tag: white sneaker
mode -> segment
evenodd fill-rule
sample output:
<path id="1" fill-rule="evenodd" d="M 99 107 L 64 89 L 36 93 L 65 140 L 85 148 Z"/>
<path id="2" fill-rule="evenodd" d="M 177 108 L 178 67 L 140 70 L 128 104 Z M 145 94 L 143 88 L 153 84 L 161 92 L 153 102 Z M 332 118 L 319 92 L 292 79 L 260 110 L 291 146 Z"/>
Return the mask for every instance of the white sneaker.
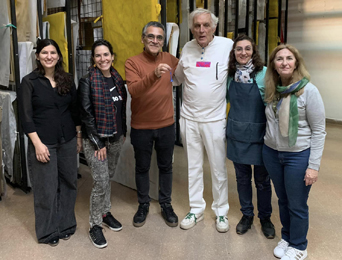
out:
<path id="1" fill-rule="evenodd" d="M 275 257 L 280 258 L 282 258 L 285 254 L 288 248 L 289 243 L 287 242 L 283 239 L 281 239 L 278 243 L 278 245 L 274 248 L 274 252 L 273 252 Z"/>
<path id="2" fill-rule="evenodd" d="M 229 229 L 229 225 L 228 218 L 225 216 L 220 216 L 216 217 L 216 228 L 218 232 L 223 233 L 228 231 Z"/>
<path id="3" fill-rule="evenodd" d="M 285 254 L 281 259 L 282 260 L 302 260 L 306 258 L 307 258 L 307 250 L 299 250 L 292 247 L 288 247 L 288 248 Z"/>
<path id="4" fill-rule="evenodd" d="M 190 211 L 182 221 L 180 225 L 180 229 L 181 228 L 186 230 L 189 229 L 193 227 L 198 223 L 196 222 L 202 221 L 204 218 L 203 213 L 199 214 L 190 213 Z"/>

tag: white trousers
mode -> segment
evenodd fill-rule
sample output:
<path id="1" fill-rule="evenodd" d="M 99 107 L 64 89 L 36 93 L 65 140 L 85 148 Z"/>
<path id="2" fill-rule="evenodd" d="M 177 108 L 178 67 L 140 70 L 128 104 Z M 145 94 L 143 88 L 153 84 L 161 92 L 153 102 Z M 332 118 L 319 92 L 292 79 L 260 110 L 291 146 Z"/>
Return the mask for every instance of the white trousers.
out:
<path id="1" fill-rule="evenodd" d="M 206 123 L 192 121 L 181 117 L 180 120 L 180 128 L 183 146 L 188 160 L 188 172 L 190 212 L 196 214 L 203 213 L 206 207 L 206 203 L 203 197 L 204 184 L 203 183 L 203 165 L 204 149 L 205 147 L 208 157 L 211 171 L 213 200 L 212 209 L 215 212 L 216 216 L 226 216 L 229 210 L 228 197 L 228 183 L 226 166 L 225 162 L 226 158 L 226 144 L 225 139 L 226 123 L 225 119 L 213 122 L 204 122 Z"/>

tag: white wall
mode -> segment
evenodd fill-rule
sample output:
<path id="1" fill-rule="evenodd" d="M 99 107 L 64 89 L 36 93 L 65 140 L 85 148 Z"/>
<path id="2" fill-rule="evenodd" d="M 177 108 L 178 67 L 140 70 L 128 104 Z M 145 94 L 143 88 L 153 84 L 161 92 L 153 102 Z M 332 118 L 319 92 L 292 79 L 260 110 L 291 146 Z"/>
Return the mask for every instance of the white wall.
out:
<path id="1" fill-rule="evenodd" d="M 325 106 L 326 114 L 326 118 L 342 121 L 342 0 L 289 0 L 288 33 L 288 43 L 296 46 L 303 56 L 308 70 L 311 75 L 311 80 L 313 84 L 317 86 L 322 96 Z"/>

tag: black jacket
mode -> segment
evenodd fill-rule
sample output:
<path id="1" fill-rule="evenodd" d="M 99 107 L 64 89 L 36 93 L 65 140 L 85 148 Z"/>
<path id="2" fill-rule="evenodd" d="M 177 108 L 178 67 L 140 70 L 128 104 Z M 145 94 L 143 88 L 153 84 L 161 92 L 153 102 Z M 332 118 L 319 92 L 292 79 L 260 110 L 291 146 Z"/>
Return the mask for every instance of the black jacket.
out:
<path id="1" fill-rule="evenodd" d="M 81 125 L 77 100 L 77 92 L 74 83 L 69 93 L 65 95 L 59 95 L 52 87 L 48 79 L 37 71 L 33 71 L 22 79 L 22 81 L 18 89 L 18 103 L 20 114 L 20 119 L 23 129 L 26 134 L 36 132 L 41 140 L 45 144 L 57 144 L 64 136 L 65 141 L 69 141 L 76 136 L 76 125 Z"/>
<path id="2" fill-rule="evenodd" d="M 80 112 L 82 124 L 82 134 L 83 138 L 87 138 L 91 141 L 97 151 L 105 147 L 105 141 L 108 138 L 102 138 L 98 135 L 92 99 L 91 88 L 91 84 L 89 74 L 87 74 L 80 79 L 78 89 L 78 95 L 80 106 Z M 122 111 L 123 115 L 122 116 L 123 121 L 122 124 L 122 133 L 126 136 L 127 129 L 126 122 L 126 105 L 124 105 Z M 122 91 L 126 93 L 126 89 L 123 87 Z M 126 98 L 123 103 L 126 104 Z"/>

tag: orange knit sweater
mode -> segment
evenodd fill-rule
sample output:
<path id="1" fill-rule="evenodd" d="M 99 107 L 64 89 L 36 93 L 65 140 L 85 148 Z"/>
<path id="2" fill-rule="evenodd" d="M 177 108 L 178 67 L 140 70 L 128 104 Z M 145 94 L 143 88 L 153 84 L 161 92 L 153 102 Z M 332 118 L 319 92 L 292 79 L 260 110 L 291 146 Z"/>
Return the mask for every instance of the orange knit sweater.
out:
<path id="1" fill-rule="evenodd" d="M 174 123 L 174 114 L 172 92 L 172 86 L 170 73 L 165 73 L 159 78 L 156 77 L 154 71 L 157 66 L 161 63 L 167 63 L 172 69 L 172 74 L 173 74 L 178 63 L 178 59 L 167 52 L 161 52 L 155 57 L 145 51 L 137 55 L 126 60 L 125 66 L 126 80 L 129 92 L 132 98 L 131 105 L 132 116 L 131 117 L 131 127 L 138 129 L 157 129 L 169 126 Z"/>

